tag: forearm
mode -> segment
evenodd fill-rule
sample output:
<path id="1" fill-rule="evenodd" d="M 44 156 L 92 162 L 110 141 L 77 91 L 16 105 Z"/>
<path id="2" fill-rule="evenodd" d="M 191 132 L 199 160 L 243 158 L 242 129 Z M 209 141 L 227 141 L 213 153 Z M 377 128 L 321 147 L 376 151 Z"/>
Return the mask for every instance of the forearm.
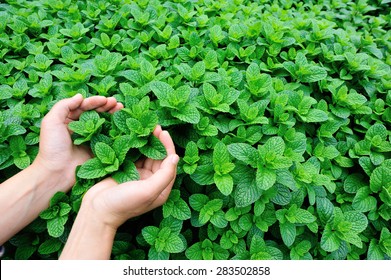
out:
<path id="1" fill-rule="evenodd" d="M 0 219 L 0 245 L 4 243 L 14 235 L 34 220 L 40 213 L 40 212 L 48 207 L 50 198 L 56 193 L 59 188 L 60 181 L 52 174 L 46 173 L 38 164 L 34 164 L 23 170 L 0 185 L 0 213 L 2 213 Z"/>
<path id="2" fill-rule="evenodd" d="M 97 260 L 110 259 L 113 244 L 116 231 L 117 230 L 105 224 L 96 218 L 96 214 L 92 209 L 87 206 L 82 204 L 75 221 L 65 246 L 61 254 L 60 259 L 74 259 Z"/>

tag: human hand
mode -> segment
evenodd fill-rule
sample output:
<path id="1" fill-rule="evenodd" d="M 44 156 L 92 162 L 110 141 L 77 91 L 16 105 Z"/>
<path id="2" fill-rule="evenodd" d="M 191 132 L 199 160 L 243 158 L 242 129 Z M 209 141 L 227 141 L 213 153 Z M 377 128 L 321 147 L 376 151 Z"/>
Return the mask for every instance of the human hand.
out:
<path id="1" fill-rule="evenodd" d="M 106 178 L 91 188 L 84 196 L 80 213 L 91 213 L 94 220 L 110 227 L 115 230 L 127 220 L 133 217 L 138 216 L 162 205 L 167 199 L 175 180 L 176 174 L 176 169 L 179 158 L 175 151 L 175 146 L 168 132 L 162 130 L 160 126 L 157 126 L 153 133 L 162 143 L 165 147 L 167 152 L 167 157 L 163 160 L 156 160 L 148 159 L 140 160 L 135 164 L 140 175 L 140 180 L 118 184 L 113 178 Z"/>
<path id="2" fill-rule="evenodd" d="M 115 98 L 111 97 L 95 96 L 84 99 L 80 93 L 70 98 L 64 99 L 55 104 L 46 116 L 42 120 L 40 136 L 39 152 L 33 164 L 39 166 L 38 170 L 47 171 L 52 180 L 58 180 L 55 184 L 57 191 L 62 191 L 66 192 L 75 182 L 75 170 L 77 166 L 82 164 L 87 160 L 92 157 L 91 153 L 88 147 L 82 146 L 74 146 L 71 137 L 71 132 L 68 128 L 68 124 L 73 121 L 78 119 L 84 111 L 95 110 L 98 112 L 108 112 L 113 113 L 123 108 L 122 104 L 117 102 Z"/>

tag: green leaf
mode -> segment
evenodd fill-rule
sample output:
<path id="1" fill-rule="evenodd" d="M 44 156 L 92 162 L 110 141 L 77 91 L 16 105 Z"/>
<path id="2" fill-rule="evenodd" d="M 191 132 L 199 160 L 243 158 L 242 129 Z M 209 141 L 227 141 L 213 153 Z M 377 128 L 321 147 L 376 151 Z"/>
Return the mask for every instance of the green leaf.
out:
<path id="1" fill-rule="evenodd" d="M 203 194 L 194 194 L 190 196 L 189 201 L 190 205 L 194 210 L 199 211 L 200 211 L 203 207 L 209 200 L 208 196 L 207 196 Z"/>
<path id="2" fill-rule="evenodd" d="M 159 252 L 154 248 L 156 247 L 151 247 L 149 250 L 148 255 L 148 259 L 151 260 L 168 260 L 170 255 L 171 254 L 165 251 L 161 251 Z"/>
<path id="3" fill-rule="evenodd" d="M 235 158 L 242 161 L 247 164 L 253 166 L 251 167 L 256 167 L 257 162 L 258 154 L 256 149 L 250 145 L 245 143 L 235 143 L 227 146 L 229 153 Z"/>
<path id="4" fill-rule="evenodd" d="M 181 199 L 177 201 L 176 201 L 173 208 L 172 212 L 172 216 L 177 219 L 181 220 L 185 220 L 190 219 L 191 215 L 191 211 L 189 207 L 185 201 Z"/>
<path id="5" fill-rule="evenodd" d="M 210 221 L 212 224 L 219 228 L 225 228 L 229 222 L 225 219 L 224 212 L 220 210 L 221 211 L 217 211 L 212 217 L 211 215 Z M 200 215 L 201 217 L 201 213 L 200 211 Z"/>
<path id="6" fill-rule="evenodd" d="M 230 195 L 233 189 L 233 178 L 228 174 L 218 175 L 220 174 L 214 174 L 214 181 L 218 189 L 219 189 L 222 194 L 227 196 Z"/>
<path id="7" fill-rule="evenodd" d="M 102 142 L 99 142 L 95 144 L 95 153 L 98 159 L 104 164 L 113 164 L 116 157 L 115 151 L 108 145 L 107 144 Z"/>
<path id="8" fill-rule="evenodd" d="M 323 80 L 324 79 L 327 77 L 327 72 L 325 68 L 318 66 L 306 66 L 305 72 L 304 70 L 301 76 L 299 73 L 299 79 L 303 82 L 307 83 L 311 83 Z"/>
<path id="9" fill-rule="evenodd" d="M 350 230 L 356 233 L 359 233 L 365 230 L 368 225 L 368 221 L 366 216 L 362 213 L 355 211 L 347 211 L 349 212 L 345 212 L 344 215 L 345 220 L 350 222 L 352 226 Z"/>
<path id="10" fill-rule="evenodd" d="M 171 234 L 167 240 L 166 239 L 166 244 L 164 248 L 165 251 L 171 253 L 179 253 L 185 250 L 185 245 L 182 240 L 179 236 L 175 234 Z"/>
<path id="11" fill-rule="evenodd" d="M 252 215 L 248 214 L 246 215 L 241 216 L 239 220 L 239 224 L 240 228 L 247 232 L 248 231 L 252 228 L 253 224 L 253 222 Z"/>
<path id="12" fill-rule="evenodd" d="M 219 142 L 215 145 L 213 153 L 213 163 L 215 167 L 215 170 L 218 174 L 220 170 L 220 172 L 224 172 L 222 174 L 226 174 L 230 172 L 231 170 L 225 173 L 222 167 L 227 163 L 230 162 L 230 158 L 229 155 L 228 150 L 225 144 L 221 142 Z"/>
<path id="13" fill-rule="evenodd" d="M 176 110 L 171 111 L 172 116 L 181 120 L 187 123 L 195 124 L 199 122 L 200 120 L 200 114 L 196 107 L 190 104 L 186 104 L 186 105 L 180 108 L 179 111 L 174 111 Z"/>
<path id="14" fill-rule="evenodd" d="M 364 182 L 364 177 L 362 174 L 354 173 L 356 174 L 352 174 L 347 177 L 344 182 L 344 190 L 348 193 L 354 194 L 355 193 L 361 188 L 365 186 Z"/>
<path id="15" fill-rule="evenodd" d="M 309 212 L 309 211 L 299 208 L 295 211 L 295 217 L 296 223 L 310 224 L 311 223 L 316 221 L 316 217 Z"/>
<path id="16" fill-rule="evenodd" d="M 205 73 L 205 65 L 204 61 L 199 61 L 193 66 L 191 72 L 191 76 L 193 80 L 196 80 L 203 76 Z"/>
<path id="17" fill-rule="evenodd" d="M 127 135 L 122 135 L 115 139 L 113 145 L 112 149 L 113 148 L 115 152 L 115 154 L 121 164 L 123 162 L 129 150 L 132 146 L 132 141 L 133 141 L 132 137 L 131 137 Z"/>
<path id="18" fill-rule="evenodd" d="M 370 189 L 367 187 L 361 187 L 357 192 L 354 198 L 352 203 L 353 209 L 357 210 L 361 212 L 367 212 L 376 209 L 377 201 L 373 196 L 370 196 Z"/>
<path id="19" fill-rule="evenodd" d="M 140 179 L 140 175 L 135 165 L 132 161 L 127 161 L 122 165 L 121 170 L 119 170 L 112 175 L 112 178 L 116 180 L 116 182 L 120 184 L 123 183 L 131 181 L 135 181 Z"/>
<path id="20" fill-rule="evenodd" d="M 56 209 L 51 207 L 47 209 L 46 209 L 41 212 L 39 216 L 40 216 L 40 218 L 47 220 L 54 219 L 58 214 L 58 209 Z"/>
<path id="21" fill-rule="evenodd" d="M 338 249 L 341 245 L 341 241 L 338 237 L 336 232 L 334 232 L 329 224 L 327 224 L 323 232 L 320 243 L 321 248 L 327 252 L 332 252 L 338 250 Z"/>
<path id="22" fill-rule="evenodd" d="M 56 252 L 60 250 L 63 245 L 61 241 L 58 239 L 49 239 L 45 241 L 39 246 L 38 251 L 41 254 L 51 254 Z"/>
<path id="23" fill-rule="evenodd" d="M 310 260 L 312 259 L 312 257 L 308 252 L 311 248 L 311 244 L 308 240 L 304 240 L 299 243 L 292 248 L 290 254 L 292 260 L 296 259 L 297 260 L 303 259 Z"/>
<path id="24" fill-rule="evenodd" d="M 380 167 L 375 168 L 370 177 L 370 188 L 372 192 L 379 192 L 383 187 L 387 188 L 391 183 L 391 169 L 387 168 L 383 166 L 378 166 Z"/>
<path id="25" fill-rule="evenodd" d="M 59 216 L 64 216 L 71 212 L 72 208 L 68 203 L 60 202 L 59 205 L 60 209 L 59 214 Z"/>
<path id="26" fill-rule="evenodd" d="M 30 164 L 30 160 L 29 156 L 22 156 L 24 157 L 14 158 L 14 162 L 15 166 L 19 168 L 19 169 L 23 169 L 27 168 Z"/>
<path id="27" fill-rule="evenodd" d="M 383 140 L 386 140 L 387 136 L 387 131 L 386 127 L 382 124 L 374 124 L 368 129 L 365 135 L 365 137 L 369 139 L 370 140 L 374 138 L 376 136 L 381 136 L 379 137 Z"/>
<path id="28" fill-rule="evenodd" d="M 372 239 L 370 243 L 368 248 L 367 259 L 370 260 L 384 260 L 384 254 L 380 247 L 377 243 L 377 240 L 373 239 Z"/>
<path id="29" fill-rule="evenodd" d="M 197 183 L 201 185 L 210 185 L 214 183 L 214 172 L 213 165 L 209 164 L 210 165 L 201 165 L 197 167 L 196 172 L 195 172 L 191 175 L 191 179 Z"/>
<path id="30" fill-rule="evenodd" d="M 234 191 L 235 205 L 238 207 L 245 207 L 252 204 L 253 203 L 259 199 L 262 193 L 262 189 L 261 191 L 257 186 L 255 182 L 255 181 L 245 181 L 243 182 L 238 184 L 235 189 Z"/>
<path id="31" fill-rule="evenodd" d="M 159 232 L 159 228 L 152 226 L 147 226 L 142 229 L 142 235 L 146 242 L 150 245 L 154 245 L 155 243 L 155 241 L 158 236 Z"/>
<path id="32" fill-rule="evenodd" d="M 163 100 L 167 99 L 167 97 L 172 95 L 174 93 L 174 89 L 169 85 L 167 83 L 158 81 L 153 81 L 155 82 L 150 83 L 150 87 L 152 91 L 156 96 L 159 100 Z"/>
<path id="33" fill-rule="evenodd" d="M 199 156 L 198 148 L 195 142 L 191 141 L 186 145 L 185 155 L 183 158 L 184 162 L 185 162 L 188 164 L 194 164 L 199 161 L 200 157 Z"/>
<path id="34" fill-rule="evenodd" d="M 363 246 L 362 240 L 361 239 L 357 234 L 357 233 L 350 231 L 346 231 L 348 232 L 345 232 L 342 238 L 344 240 L 349 243 L 354 245 L 359 248 L 362 248 Z"/>
<path id="35" fill-rule="evenodd" d="M 164 146 L 160 141 L 159 139 L 152 135 L 149 137 L 149 141 L 148 144 L 144 146 L 139 149 L 141 153 L 145 155 L 147 157 L 152 159 L 159 160 L 164 159 L 167 155 L 166 150 Z"/>
<path id="36" fill-rule="evenodd" d="M 84 163 L 77 172 L 77 176 L 80 178 L 87 179 L 92 179 L 99 178 L 104 176 L 108 173 L 107 172 L 104 168 L 104 167 L 98 158 L 92 158 Z"/>
<path id="37" fill-rule="evenodd" d="M 380 241 L 379 239 L 379 244 L 384 253 L 391 257 L 391 234 L 388 228 L 382 228 L 381 232 Z"/>
<path id="38" fill-rule="evenodd" d="M 185 253 L 187 258 L 191 260 L 202 260 L 203 258 L 203 256 L 201 244 L 200 242 L 194 244 L 187 249 Z"/>
<path id="39" fill-rule="evenodd" d="M 263 190 L 267 190 L 272 187 L 275 183 L 277 178 L 275 171 L 265 168 L 261 168 L 263 169 L 257 169 L 256 176 L 256 184 L 259 189 Z"/>
<path id="40" fill-rule="evenodd" d="M 6 85 L 0 85 L 0 100 L 3 100 L 8 99 L 12 97 L 12 88 L 10 86 Z"/>
<path id="41" fill-rule="evenodd" d="M 308 123 L 317 122 L 324 122 L 328 120 L 328 114 L 325 112 L 321 110 L 317 109 L 311 109 L 305 117 L 305 122 L 310 122 Z"/>
<path id="42" fill-rule="evenodd" d="M 26 246 L 22 246 L 17 248 L 15 254 L 15 259 L 18 260 L 26 260 L 30 258 L 34 253 L 37 249 L 37 247 L 35 246 L 28 245 Z"/>
<path id="43" fill-rule="evenodd" d="M 296 236 L 296 227 L 294 224 L 287 222 L 285 223 L 279 223 L 281 236 L 285 245 L 289 247 L 294 243 Z"/>
<path id="44" fill-rule="evenodd" d="M 285 148 L 285 144 L 284 140 L 280 137 L 270 137 L 266 142 L 263 147 L 265 152 L 272 151 L 277 155 L 283 155 Z"/>
<path id="45" fill-rule="evenodd" d="M 64 226 L 68 218 L 68 216 L 64 216 L 62 217 L 58 217 L 47 221 L 47 227 L 49 235 L 55 238 L 60 237 L 64 232 L 65 227 Z"/>
<path id="46" fill-rule="evenodd" d="M 331 201 L 327 198 L 316 197 L 317 212 L 322 223 L 325 224 L 330 221 L 334 214 L 334 206 Z"/>

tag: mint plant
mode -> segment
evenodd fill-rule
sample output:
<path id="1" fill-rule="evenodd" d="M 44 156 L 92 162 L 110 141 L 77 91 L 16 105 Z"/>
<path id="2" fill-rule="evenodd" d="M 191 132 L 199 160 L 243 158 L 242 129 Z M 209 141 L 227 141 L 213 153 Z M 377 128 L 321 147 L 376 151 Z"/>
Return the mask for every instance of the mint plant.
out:
<path id="1" fill-rule="evenodd" d="M 166 157 L 164 146 L 152 133 L 157 124 L 170 132 L 180 158 L 175 185 L 165 205 L 142 217 L 129 220 L 118 231 L 113 246 L 111 259 L 201 259 L 205 260 L 252 259 L 390 259 L 391 179 L 391 142 L 390 10 L 388 1 L 246 1 L 158 1 L 77 1 L 19 0 L 0 3 L 0 183 L 31 164 L 38 153 L 39 133 L 42 119 L 57 101 L 80 93 L 85 97 L 96 95 L 111 96 L 124 104 L 124 108 L 112 115 L 92 111 L 83 113 L 79 120 L 69 123 L 73 144 L 89 146 L 94 156 L 75 170 L 76 182 L 69 194 L 55 194 L 47 209 L 30 225 L 6 243 L 6 259 L 56 259 L 62 250 L 85 193 L 94 184 L 109 176 L 120 183 L 140 179 L 134 162 L 144 157 L 160 160 Z"/>
<path id="2" fill-rule="evenodd" d="M 65 227 L 64 227 L 68 219 L 68 214 L 71 212 L 72 208 L 69 204 L 69 199 L 67 195 L 61 192 L 54 195 L 50 201 L 50 207 L 42 212 L 39 217 L 47 221 L 47 229 L 50 236 L 55 237 L 60 237 L 64 233 Z"/>

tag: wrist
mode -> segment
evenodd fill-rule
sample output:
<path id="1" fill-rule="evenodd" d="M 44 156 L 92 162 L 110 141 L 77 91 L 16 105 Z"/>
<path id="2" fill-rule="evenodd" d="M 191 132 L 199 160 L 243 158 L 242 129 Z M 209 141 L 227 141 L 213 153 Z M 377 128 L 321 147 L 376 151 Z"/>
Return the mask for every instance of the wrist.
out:
<path id="1" fill-rule="evenodd" d="M 54 193 L 53 194 L 59 191 L 66 192 L 74 185 L 75 181 L 75 174 L 74 176 L 75 171 L 72 172 L 72 174 L 66 170 L 58 170 L 55 166 L 51 166 L 45 162 L 45 160 L 41 158 L 39 153 L 36 158 L 33 162 L 28 168 L 34 169 L 35 174 L 38 174 L 43 182 L 42 187 L 48 190 L 52 189 Z"/>
<path id="2" fill-rule="evenodd" d="M 90 223 L 92 227 L 90 228 L 95 227 L 100 230 L 107 232 L 116 232 L 119 226 L 112 222 L 112 220 L 106 215 L 96 207 L 94 207 L 94 203 L 93 202 L 88 200 L 88 199 L 83 198 L 83 200 L 80 208 L 78 213 L 78 217 L 79 217 L 86 223 Z"/>
<path id="3" fill-rule="evenodd" d="M 84 196 L 82 202 L 79 212 L 84 217 L 90 217 L 89 221 L 90 220 L 102 228 L 106 228 L 112 231 L 117 231 L 118 227 L 123 223 L 116 220 L 121 218 L 114 214 L 104 210 L 103 204 L 105 203 L 100 200 L 95 198 L 91 193 L 92 192 L 87 192 Z"/>
<path id="4" fill-rule="evenodd" d="M 110 257 L 115 235 L 117 230 L 100 219 L 99 217 L 89 205 L 82 204 L 72 228 L 65 247 L 61 254 L 60 259 L 109 259 Z"/>

